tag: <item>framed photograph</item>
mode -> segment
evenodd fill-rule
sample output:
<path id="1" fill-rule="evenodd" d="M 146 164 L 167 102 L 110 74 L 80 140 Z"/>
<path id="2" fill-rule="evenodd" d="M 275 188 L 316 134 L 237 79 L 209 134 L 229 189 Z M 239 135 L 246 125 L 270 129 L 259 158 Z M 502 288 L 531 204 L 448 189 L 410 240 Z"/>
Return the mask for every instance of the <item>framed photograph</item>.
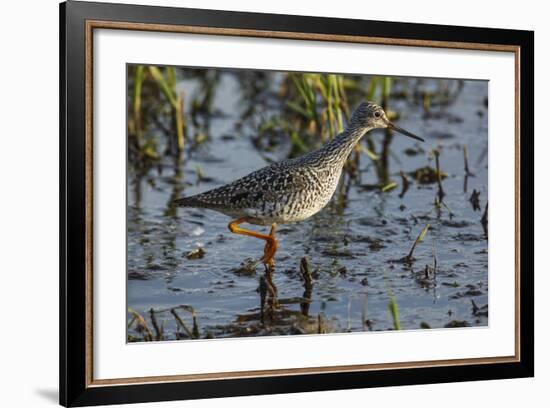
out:
<path id="1" fill-rule="evenodd" d="M 68 1 L 60 5 L 61 93 L 60 404 L 78 406 L 522 377 L 534 375 L 533 280 L 534 171 L 533 167 L 534 33 L 524 31 Z"/>

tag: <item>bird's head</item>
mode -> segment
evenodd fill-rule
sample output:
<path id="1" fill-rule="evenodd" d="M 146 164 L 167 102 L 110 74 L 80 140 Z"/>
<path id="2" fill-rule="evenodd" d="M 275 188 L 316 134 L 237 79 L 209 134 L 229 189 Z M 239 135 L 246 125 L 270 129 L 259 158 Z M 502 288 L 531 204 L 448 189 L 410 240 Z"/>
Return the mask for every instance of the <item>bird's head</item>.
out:
<path id="1" fill-rule="evenodd" d="M 367 130 L 378 128 L 388 128 L 407 136 L 423 142 L 423 139 L 395 125 L 388 119 L 386 114 L 380 106 L 371 102 L 362 102 L 353 113 L 350 122 L 352 126 L 366 129 Z"/>

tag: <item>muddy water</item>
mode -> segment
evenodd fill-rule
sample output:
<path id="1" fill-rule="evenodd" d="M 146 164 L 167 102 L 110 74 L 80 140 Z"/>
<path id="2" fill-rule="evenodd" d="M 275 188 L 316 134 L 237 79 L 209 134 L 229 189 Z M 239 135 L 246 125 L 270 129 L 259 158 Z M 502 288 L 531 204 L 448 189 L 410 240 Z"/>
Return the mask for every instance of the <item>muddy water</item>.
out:
<path id="1" fill-rule="evenodd" d="M 184 304 L 195 309 L 200 337 L 313 333 L 320 331 L 336 332 L 391 329 L 394 325 L 388 306 L 390 291 L 395 295 L 402 329 L 434 328 L 487 325 L 488 283 L 488 247 L 480 221 L 487 199 L 487 159 L 482 156 L 487 147 L 487 82 L 466 81 L 456 100 L 448 106 L 434 107 L 428 116 L 422 106 L 403 99 L 392 101 L 392 109 L 400 114 L 398 125 L 426 138 L 426 143 L 420 145 L 406 137 L 394 136 L 390 161 L 391 177 L 400 183 L 399 171 L 409 172 L 427 165 L 436 167 L 428 151 L 439 146 L 442 171 L 449 175 L 442 181 L 448 207 L 434 208 L 437 184 L 420 184 L 413 181 L 405 195 L 400 198 L 401 186 L 385 194 L 363 187 L 376 182 L 371 162 L 365 155 L 361 160 L 361 181 L 352 184 L 344 208 L 333 201 L 323 211 L 301 223 L 279 226 L 278 233 L 280 242 L 274 281 L 278 289 L 280 309 L 262 324 L 259 320 L 260 304 L 259 282 L 264 268 L 258 267 L 255 273 L 239 269 L 245 259 L 261 257 L 264 242 L 232 234 L 227 230 L 228 217 L 203 209 L 171 209 L 170 202 L 178 196 L 195 194 L 231 181 L 267 164 L 264 153 L 251 144 L 254 126 L 239 117 L 244 100 L 234 75 L 222 74 L 215 95 L 213 111 L 209 121 L 209 139 L 178 163 L 167 156 L 157 169 L 141 178 L 131 172 L 128 184 L 128 307 L 148 317 L 149 309 L 163 310 Z M 313 274 L 313 287 L 308 301 L 304 300 L 304 285 L 299 268 L 302 257 L 307 257 Z M 168 311 L 156 315 L 167 339 L 176 339 L 176 322 Z M 420 231 L 429 222 L 430 228 L 423 242 L 416 247 L 412 264 L 402 262 Z M 197 84 L 192 78 L 179 81 L 178 88 L 190 96 L 197 90 Z M 464 180 L 463 145 L 468 148 L 470 168 L 475 175 Z M 469 200 L 474 189 L 480 192 L 481 210 L 475 210 Z M 271 158 L 283 158 L 286 153 L 284 145 L 267 154 Z M 182 310 L 179 314 L 191 328 L 190 314 Z M 188 255 L 199 248 L 204 251 L 202 258 Z M 425 266 L 433 267 L 435 252 L 437 260 L 436 273 Z M 140 339 L 140 335 L 131 327 L 128 334 Z M 423 86 L 437 86 L 437 81 L 425 81 Z M 374 140 L 382 140 L 382 133 L 373 133 Z"/>

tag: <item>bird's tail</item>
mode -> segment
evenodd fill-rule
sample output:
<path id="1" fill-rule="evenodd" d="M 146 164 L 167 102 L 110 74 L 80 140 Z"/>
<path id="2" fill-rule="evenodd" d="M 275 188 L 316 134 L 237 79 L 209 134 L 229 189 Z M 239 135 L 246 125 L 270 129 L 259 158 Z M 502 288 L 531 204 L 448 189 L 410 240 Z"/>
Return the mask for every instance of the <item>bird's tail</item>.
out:
<path id="1" fill-rule="evenodd" d="M 183 207 L 207 207 L 206 203 L 196 196 L 188 196 L 190 197 L 185 197 L 174 200 L 173 202 L 176 206 Z"/>

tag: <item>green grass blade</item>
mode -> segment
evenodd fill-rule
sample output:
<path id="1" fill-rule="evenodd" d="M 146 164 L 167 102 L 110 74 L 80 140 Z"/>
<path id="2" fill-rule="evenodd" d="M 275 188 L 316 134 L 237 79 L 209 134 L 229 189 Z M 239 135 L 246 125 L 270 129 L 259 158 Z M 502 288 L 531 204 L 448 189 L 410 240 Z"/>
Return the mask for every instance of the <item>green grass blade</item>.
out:
<path id="1" fill-rule="evenodd" d="M 144 66 L 138 65 L 135 71 L 134 83 L 133 94 L 133 112 L 138 148 L 141 146 L 141 98 L 142 88 L 144 77 Z"/>
<path id="2" fill-rule="evenodd" d="M 151 75 L 156 82 L 160 89 L 163 94 L 175 110 L 177 108 L 177 99 L 175 94 L 175 90 L 172 89 L 163 75 L 159 68 L 155 66 L 150 66 L 149 71 Z"/>

